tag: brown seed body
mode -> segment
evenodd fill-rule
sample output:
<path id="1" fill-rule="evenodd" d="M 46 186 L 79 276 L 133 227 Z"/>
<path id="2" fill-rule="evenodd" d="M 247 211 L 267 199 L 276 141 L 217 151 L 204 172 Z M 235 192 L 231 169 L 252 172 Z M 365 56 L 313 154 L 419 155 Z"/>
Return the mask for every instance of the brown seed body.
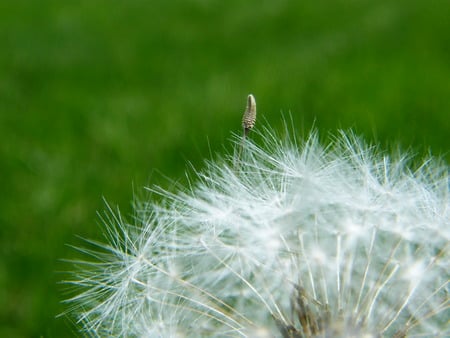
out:
<path id="1" fill-rule="evenodd" d="M 250 130 L 254 127 L 256 120 L 256 102 L 254 96 L 250 94 L 247 99 L 247 104 L 246 109 L 244 113 L 242 121 L 242 125 L 244 130 L 244 135 L 246 136 Z"/>

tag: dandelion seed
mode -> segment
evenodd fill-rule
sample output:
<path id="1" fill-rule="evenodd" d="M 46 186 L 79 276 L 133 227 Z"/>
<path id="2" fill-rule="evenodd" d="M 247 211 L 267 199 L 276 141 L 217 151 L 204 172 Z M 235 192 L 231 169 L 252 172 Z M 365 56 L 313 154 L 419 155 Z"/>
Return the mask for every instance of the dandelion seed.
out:
<path id="1" fill-rule="evenodd" d="M 246 108 L 243 115 L 242 121 L 243 133 L 241 142 L 239 147 L 237 156 L 235 158 L 233 168 L 238 169 L 240 159 L 244 150 L 245 140 L 247 136 L 250 131 L 254 127 L 256 120 L 256 102 L 254 96 L 250 93 L 247 98 L 247 103 Z"/>
<path id="2" fill-rule="evenodd" d="M 246 109 L 243 115 L 242 124 L 244 132 L 244 137 L 246 137 L 251 129 L 254 127 L 256 120 L 256 102 L 254 96 L 251 94 L 249 94 L 247 100 L 247 104 Z"/>

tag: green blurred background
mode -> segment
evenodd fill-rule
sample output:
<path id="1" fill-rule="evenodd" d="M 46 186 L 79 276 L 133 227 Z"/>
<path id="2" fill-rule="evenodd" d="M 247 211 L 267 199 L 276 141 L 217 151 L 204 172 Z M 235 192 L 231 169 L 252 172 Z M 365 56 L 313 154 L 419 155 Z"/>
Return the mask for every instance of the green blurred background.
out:
<path id="1" fill-rule="evenodd" d="M 76 235 L 98 239 L 101 233 L 95 211 L 103 209 L 102 195 L 129 215 L 133 191 L 139 195 L 147 184 L 170 185 L 170 180 L 183 180 L 187 160 L 200 169 L 202 160 L 221 150 L 232 132 L 240 132 L 240 121 L 248 92 L 256 96 L 259 114 L 278 131 L 282 126 L 282 115 L 291 113 L 297 130 L 307 130 L 314 124 L 324 133 L 337 128 L 354 128 L 368 139 L 384 144 L 397 143 L 423 153 L 431 150 L 449 160 L 450 64 L 450 1 L 440 1 L 240 1 L 174 1 L 100 1 L 5 0 L 0 3 L 0 337 L 56 337 L 75 336 L 68 320 L 54 317 L 63 310 L 64 288 L 57 283 L 65 276 L 58 271 L 71 270 L 71 265 L 59 260 L 77 255 L 67 244 L 81 244 Z"/>

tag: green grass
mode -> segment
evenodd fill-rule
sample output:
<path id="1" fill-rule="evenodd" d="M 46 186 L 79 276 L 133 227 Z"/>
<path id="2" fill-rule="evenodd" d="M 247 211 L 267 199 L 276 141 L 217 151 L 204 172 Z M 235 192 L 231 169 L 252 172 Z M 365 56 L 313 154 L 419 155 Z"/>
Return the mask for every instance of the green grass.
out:
<path id="1" fill-rule="evenodd" d="M 59 260 L 77 255 L 65 244 L 81 244 L 76 235 L 98 238 L 101 233 L 95 213 L 103 208 L 102 195 L 128 213 L 134 189 L 139 195 L 144 184 L 171 184 L 165 177 L 182 181 L 188 160 L 200 169 L 203 158 L 222 149 L 231 132 L 238 132 L 247 93 L 254 93 L 260 114 L 277 130 L 282 124 L 281 113 L 291 114 L 298 130 L 309 130 L 313 123 L 324 133 L 337 128 L 354 128 L 370 140 L 410 147 L 421 154 L 429 150 L 449 160 L 450 64 L 450 3 L 446 1 L 201 1 L 75 1 L 21 1 L 0 2 L 0 252 L 0 337 L 59 337 L 75 336 L 67 320 L 54 318 L 65 308 L 59 303 L 65 297 L 62 286 L 57 284 L 65 275 L 58 273 L 72 268 Z"/>

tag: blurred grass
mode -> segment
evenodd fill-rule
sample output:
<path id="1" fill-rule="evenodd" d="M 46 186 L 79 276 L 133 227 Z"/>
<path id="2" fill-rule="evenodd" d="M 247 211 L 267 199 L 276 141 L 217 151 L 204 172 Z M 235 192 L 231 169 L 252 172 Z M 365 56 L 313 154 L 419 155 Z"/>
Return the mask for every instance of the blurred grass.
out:
<path id="1" fill-rule="evenodd" d="M 97 224 L 95 212 L 102 209 L 102 195 L 129 214 L 134 188 L 138 194 L 145 183 L 169 184 L 164 177 L 182 181 L 187 160 L 200 168 L 202 159 L 220 150 L 232 131 L 240 132 L 240 120 L 247 93 L 254 93 L 259 111 L 275 129 L 282 127 L 281 113 L 291 113 L 298 130 L 309 129 L 313 123 L 322 131 L 353 127 L 368 138 L 383 143 L 398 142 L 405 148 L 410 146 L 420 153 L 429 149 L 449 160 L 450 64 L 450 1 L 245 1 L 105 1 L 19 1 L 0 2 L 0 184 L 2 191 L 0 195 L 0 337 L 61 337 L 74 335 L 68 321 L 54 317 L 65 308 L 58 303 L 65 297 L 58 283 L 63 277 L 57 272 L 71 269 L 69 265 L 58 260 L 76 255 L 66 244 L 80 244 L 75 235 L 98 237 L 101 231 Z"/>

